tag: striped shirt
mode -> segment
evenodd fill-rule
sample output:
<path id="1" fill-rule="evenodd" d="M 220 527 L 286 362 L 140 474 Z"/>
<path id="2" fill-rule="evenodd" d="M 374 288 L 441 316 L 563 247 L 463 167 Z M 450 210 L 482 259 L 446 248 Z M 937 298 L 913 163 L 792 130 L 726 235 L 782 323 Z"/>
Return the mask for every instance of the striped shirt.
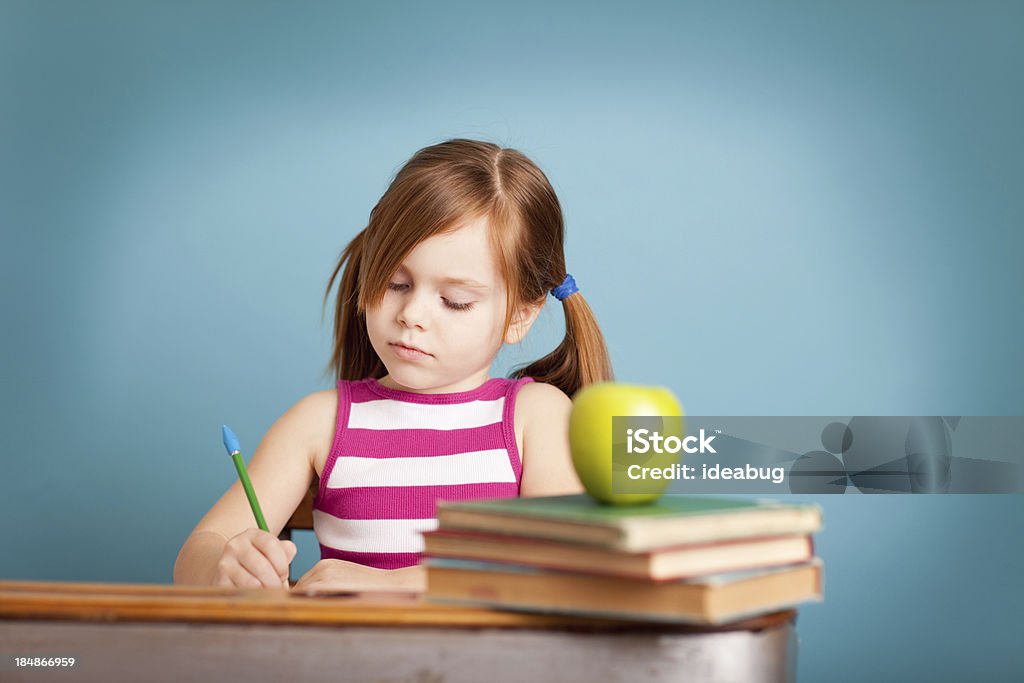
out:
<path id="1" fill-rule="evenodd" d="M 519 389 L 533 378 L 515 380 L 492 378 L 474 390 L 443 394 L 421 394 L 388 388 L 371 378 L 358 381 L 338 380 L 338 411 L 334 441 L 323 470 L 313 508 L 313 526 L 320 546 L 322 559 L 340 559 L 382 569 L 394 569 L 417 564 L 424 547 L 421 532 L 436 529 L 436 501 L 517 497 L 523 469 L 514 433 L 514 403 Z"/>

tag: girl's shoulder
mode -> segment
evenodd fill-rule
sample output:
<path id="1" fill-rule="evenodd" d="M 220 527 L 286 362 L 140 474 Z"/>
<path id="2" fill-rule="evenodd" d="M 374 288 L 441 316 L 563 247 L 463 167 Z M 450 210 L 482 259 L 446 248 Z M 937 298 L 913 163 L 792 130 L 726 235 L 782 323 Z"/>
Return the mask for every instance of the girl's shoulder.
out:
<path id="1" fill-rule="evenodd" d="M 526 430 L 538 423 L 545 423 L 558 422 L 566 419 L 572 405 L 571 399 L 567 395 L 554 385 L 538 382 L 527 382 L 520 387 L 517 394 L 515 411 L 517 420 Z"/>
<path id="2" fill-rule="evenodd" d="M 291 410 L 299 412 L 304 415 L 311 417 L 327 412 L 331 412 L 336 411 L 338 398 L 336 387 L 313 392 L 304 396 L 296 401 Z"/>
<path id="3" fill-rule="evenodd" d="M 519 389 L 518 394 L 519 400 L 526 398 L 526 400 L 534 403 L 549 404 L 555 404 L 571 402 L 569 398 L 563 391 L 551 384 L 535 381 L 531 381 L 523 384 Z"/>
<path id="4" fill-rule="evenodd" d="M 523 422 L 521 456 L 523 469 L 520 490 L 520 496 L 564 495 L 582 492 L 582 488 L 573 467 L 569 441 L 569 420 L 572 404 L 570 398 L 555 386 L 542 383 L 527 383 L 521 389 L 523 401 L 522 412 L 517 404 L 517 423 L 521 412 Z"/>
<path id="5" fill-rule="evenodd" d="M 302 444 L 302 449 L 308 452 L 313 462 L 322 462 L 330 450 L 333 441 L 338 408 L 338 400 L 337 389 L 331 388 L 310 393 L 297 400 L 286 413 L 291 430 Z"/>

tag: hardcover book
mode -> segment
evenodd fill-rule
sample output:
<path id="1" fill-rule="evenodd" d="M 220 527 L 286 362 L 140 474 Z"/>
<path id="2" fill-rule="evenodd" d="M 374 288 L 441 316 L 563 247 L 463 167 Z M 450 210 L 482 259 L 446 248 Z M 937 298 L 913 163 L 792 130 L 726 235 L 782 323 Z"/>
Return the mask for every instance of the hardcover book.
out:
<path id="1" fill-rule="evenodd" d="M 427 561 L 427 600 L 527 611 L 559 613 L 610 618 L 685 623 L 722 624 L 789 607 L 804 601 L 822 599 L 822 568 L 820 560 L 814 559 L 804 563 L 777 568 L 720 574 L 663 582 L 571 572 L 554 571 L 521 565 L 479 562 L 429 557 Z"/>
<path id="2" fill-rule="evenodd" d="M 574 495 L 449 502 L 439 501 L 437 511 L 440 528 L 551 539 L 631 552 L 640 552 L 677 545 L 784 535 L 806 535 L 821 529 L 821 511 L 817 505 L 800 505 L 758 500 L 666 495 L 651 504 L 631 506 L 611 506 L 598 503 L 585 494 Z"/>
<path id="3" fill-rule="evenodd" d="M 594 546 L 518 536 L 510 536 L 442 528 L 424 533 L 425 556 L 497 562 L 511 562 L 544 568 L 623 576 L 653 580 L 662 580 L 797 563 L 809 560 L 813 555 L 813 540 L 805 535 L 741 539 L 674 546 L 643 552 L 631 553 Z"/>

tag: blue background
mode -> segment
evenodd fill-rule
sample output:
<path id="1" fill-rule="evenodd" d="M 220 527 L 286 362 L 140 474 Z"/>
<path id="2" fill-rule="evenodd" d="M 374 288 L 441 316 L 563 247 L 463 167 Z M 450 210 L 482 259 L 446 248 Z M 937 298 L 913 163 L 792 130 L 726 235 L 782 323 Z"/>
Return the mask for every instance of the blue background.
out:
<path id="1" fill-rule="evenodd" d="M 0 2 L 0 7 L 0 273 L 3 295 L 0 513 L 5 521 L 0 578 L 167 582 L 181 542 L 235 476 L 220 443 L 220 424 L 231 424 L 249 455 L 272 422 L 303 394 L 328 387 L 329 317 L 321 318 L 322 291 L 340 250 L 363 225 L 396 170 L 418 148 L 455 136 L 481 137 L 524 150 L 548 173 L 566 211 L 568 265 L 600 319 L 621 381 L 666 384 L 694 415 L 1004 415 L 1024 412 L 1023 308 L 1024 128 L 1022 5 L 1010 3 L 631 3 L 280 3 Z M 802 680 L 1009 680 L 1024 671 L 1019 617 L 1024 607 L 1024 507 L 1020 496 L 846 496 L 820 497 L 827 524 L 817 543 L 827 569 L 827 601 L 800 610 Z M 499 372 L 553 349 L 564 329 L 558 306 L 551 305 L 522 347 L 499 357 Z M 313 539 L 303 538 L 299 572 L 316 561 Z"/>

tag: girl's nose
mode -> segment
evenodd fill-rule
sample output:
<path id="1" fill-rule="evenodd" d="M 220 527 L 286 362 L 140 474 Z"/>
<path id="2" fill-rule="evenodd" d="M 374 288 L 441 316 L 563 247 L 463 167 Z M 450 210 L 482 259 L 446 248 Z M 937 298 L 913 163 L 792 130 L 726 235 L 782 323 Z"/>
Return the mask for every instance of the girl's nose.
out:
<path id="1" fill-rule="evenodd" d="M 422 329 L 426 329 L 426 305 L 422 298 L 413 294 L 409 294 L 406 298 L 403 306 L 400 307 L 398 313 L 398 321 L 404 326 Z"/>

